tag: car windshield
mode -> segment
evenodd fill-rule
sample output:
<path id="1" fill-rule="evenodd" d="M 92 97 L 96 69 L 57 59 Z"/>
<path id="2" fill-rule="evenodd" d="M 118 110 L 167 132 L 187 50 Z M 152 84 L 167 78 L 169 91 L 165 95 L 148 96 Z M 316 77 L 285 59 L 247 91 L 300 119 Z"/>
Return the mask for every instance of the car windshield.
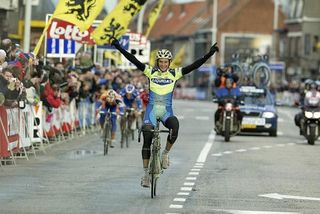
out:
<path id="1" fill-rule="evenodd" d="M 244 100 L 245 105 L 260 105 L 264 106 L 265 105 L 272 105 L 272 101 L 270 97 L 266 95 L 262 94 L 256 94 L 252 95 L 248 95 L 250 96 L 245 95 Z"/>

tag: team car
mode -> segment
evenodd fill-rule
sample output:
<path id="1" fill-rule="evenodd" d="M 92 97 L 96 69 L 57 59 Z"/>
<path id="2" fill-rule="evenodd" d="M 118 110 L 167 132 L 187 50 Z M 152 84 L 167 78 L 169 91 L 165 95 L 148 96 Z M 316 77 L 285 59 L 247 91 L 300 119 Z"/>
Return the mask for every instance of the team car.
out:
<path id="1" fill-rule="evenodd" d="M 241 132 L 267 132 L 271 136 L 277 136 L 277 123 L 278 117 L 277 112 L 275 106 L 275 102 L 269 90 L 265 88 L 258 88 L 254 86 L 241 86 L 240 89 L 242 97 L 242 101 L 240 107 L 240 111 L 243 116 L 241 127 Z"/>

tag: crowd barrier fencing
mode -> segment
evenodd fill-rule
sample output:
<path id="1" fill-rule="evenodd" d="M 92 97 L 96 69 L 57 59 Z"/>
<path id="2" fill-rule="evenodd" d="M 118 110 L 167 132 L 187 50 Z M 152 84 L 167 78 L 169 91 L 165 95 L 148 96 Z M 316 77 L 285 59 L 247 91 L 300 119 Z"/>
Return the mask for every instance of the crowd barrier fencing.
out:
<path id="1" fill-rule="evenodd" d="M 72 100 L 69 105 L 62 105 L 58 108 L 54 108 L 49 112 L 42 102 L 40 102 L 36 105 L 26 105 L 24 109 L 15 108 L 11 108 L 0 106 L 0 164 L 2 167 L 2 163 L 12 162 L 16 166 L 16 158 L 24 158 L 28 160 L 31 153 L 36 159 L 36 152 L 39 151 L 46 153 L 46 148 L 55 142 L 59 143 L 64 142 L 87 133 L 95 132 L 96 125 L 95 104 L 87 101 L 80 102 L 77 109 L 75 100 Z"/>

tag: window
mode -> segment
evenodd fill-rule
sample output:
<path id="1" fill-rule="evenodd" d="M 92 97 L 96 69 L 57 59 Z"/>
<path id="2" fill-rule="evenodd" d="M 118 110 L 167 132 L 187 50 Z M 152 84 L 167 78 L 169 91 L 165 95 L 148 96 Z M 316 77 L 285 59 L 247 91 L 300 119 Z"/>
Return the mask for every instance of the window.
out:
<path id="1" fill-rule="evenodd" d="M 311 36 L 310 34 L 306 34 L 304 37 L 304 53 L 305 55 L 309 55 L 311 52 L 311 47 L 312 49 L 311 44 Z"/>

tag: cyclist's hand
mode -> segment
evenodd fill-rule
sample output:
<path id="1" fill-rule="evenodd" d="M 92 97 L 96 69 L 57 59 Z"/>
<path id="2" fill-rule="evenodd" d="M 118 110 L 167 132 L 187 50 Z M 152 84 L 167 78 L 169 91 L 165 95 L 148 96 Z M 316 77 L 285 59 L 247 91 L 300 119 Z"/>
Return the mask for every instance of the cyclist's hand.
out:
<path id="1" fill-rule="evenodd" d="M 217 41 L 210 49 L 210 53 L 213 54 L 216 52 L 219 52 L 219 47 L 217 45 Z"/>
<path id="2" fill-rule="evenodd" d="M 116 46 L 114 47 L 119 47 L 120 45 L 120 44 L 117 38 L 113 37 L 110 37 L 111 45 Z"/>

